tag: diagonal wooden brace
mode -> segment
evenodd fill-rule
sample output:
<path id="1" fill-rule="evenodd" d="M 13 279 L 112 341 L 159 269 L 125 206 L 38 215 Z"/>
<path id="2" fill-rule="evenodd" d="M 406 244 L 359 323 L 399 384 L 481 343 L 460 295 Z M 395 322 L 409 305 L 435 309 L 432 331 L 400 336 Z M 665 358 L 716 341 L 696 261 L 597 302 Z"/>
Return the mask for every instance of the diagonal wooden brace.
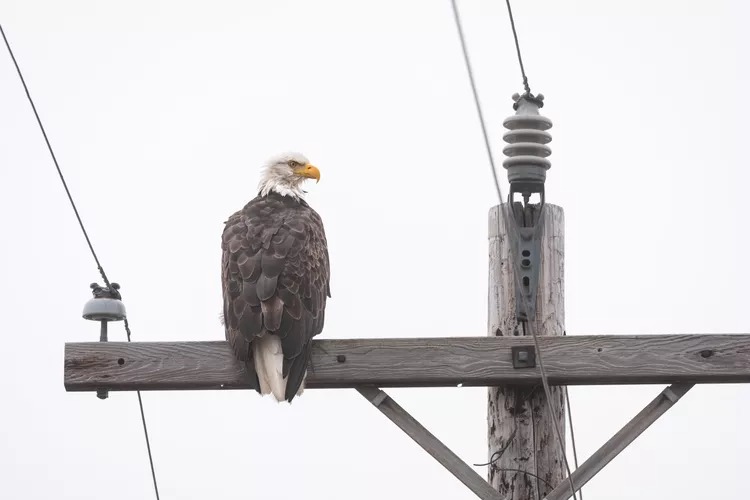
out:
<path id="1" fill-rule="evenodd" d="M 485 480 L 423 426 L 381 389 L 373 386 L 357 386 L 357 391 L 369 401 L 426 451 L 480 498 L 484 500 L 501 500 L 500 494 L 491 487 Z"/>
<path id="2" fill-rule="evenodd" d="M 673 384 L 665 389 L 640 412 L 578 468 L 570 476 L 577 491 L 581 488 L 612 460 L 670 408 L 693 387 L 693 384 Z M 566 478 L 543 500 L 566 500 L 573 496 L 570 485 L 570 481 Z"/>

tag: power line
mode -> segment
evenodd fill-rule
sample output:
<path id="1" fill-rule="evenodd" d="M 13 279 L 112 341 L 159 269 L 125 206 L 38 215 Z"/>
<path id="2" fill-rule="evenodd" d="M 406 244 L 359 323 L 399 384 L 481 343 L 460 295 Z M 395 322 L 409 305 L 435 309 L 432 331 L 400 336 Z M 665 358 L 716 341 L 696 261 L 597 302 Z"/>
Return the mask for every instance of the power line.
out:
<path id="1" fill-rule="evenodd" d="M 455 0 L 451 0 L 454 17 L 457 27 L 466 66 L 482 131 L 496 189 L 499 203 L 499 210 L 505 221 L 506 228 L 511 228 L 507 214 L 507 210 L 503 208 L 503 199 L 491 147 L 489 141 L 480 101 L 478 95 L 458 9 Z M 525 336 L 527 323 L 535 344 L 543 386 L 548 402 L 547 408 L 550 413 L 554 431 L 563 456 L 573 497 L 576 500 L 576 489 L 572 480 L 571 470 L 562 436 L 552 404 L 552 397 L 540 347 L 536 332 L 531 321 L 521 323 Z M 506 0 L 520 66 L 526 91 L 530 95 L 530 90 L 524 68 L 510 2 Z M 518 260 L 514 258 L 515 269 L 514 275 L 516 286 L 520 288 L 520 272 Z M 526 310 L 530 310 L 527 297 L 521 297 L 527 304 Z"/>
<path id="2" fill-rule="evenodd" d="M 451 0 L 454 17 L 458 31 L 462 49 L 476 108 L 479 119 L 488 158 L 490 165 L 496 191 L 501 204 L 503 199 L 502 192 L 489 139 L 487 130 L 481 105 L 476 86 L 470 59 L 465 39 L 459 12 L 457 7 L 456 0 Z"/>
<path id="3" fill-rule="evenodd" d="M 137 395 L 142 422 L 146 444 L 147 448 L 148 456 L 152 478 L 156 500 L 160 499 L 152 454 L 148 432 L 147 426 L 145 418 L 144 410 L 141 393 L 140 391 L 137 391 Z M 130 337 L 128 334 L 128 340 L 130 343 Z"/>
<path id="4" fill-rule="evenodd" d="M 2 36 L 8 52 L 12 60 L 36 119 L 60 179 L 90 251 L 94 259 L 100 274 L 107 287 L 111 289 L 111 284 L 98 258 L 67 184 L 46 132 L 18 63 L 2 26 L 0 24 L 0 33 Z M 150 443 L 141 395 L 139 390 L 137 394 L 146 443 L 156 499 L 159 500 L 158 488 Z M 128 343 L 131 341 L 131 332 L 127 318 L 124 318 L 124 326 L 126 331 Z"/>
<path id="5" fill-rule="evenodd" d="M 70 192 L 57 160 L 30 93 L 26 84 L 19 66 L 1 24 L 0 29 L 6 46 L 20 79 L 29 102 L 31 106 L 44 139 L 57 171 L 68 198 L 92 255 L 102 278 L 108 288 L 110 287 L 110 283 L 100 263 Z"/>
<path id="6" fill-rule="evenodd" d="M 506 3 L 510 21 L 515 43 L 516 50 L 520 68 L 523 80 L 523 83 L 526 94 L 531 94 L 531 93 L 524 67 L 518 38 L 513 15 L 511 7 L 510 0 L 506 0 Z"/>
<path id="7" fill-rule="evenodd" d="M 521 322 L 524 336 L 527 336 L 527 322 L 532 335 L 539 364 L 543 387 L 548 401 L 547 407 L 550 413 L 552 422 L 553 429 L 556 435 L 557 440 L 563 454 L 563 458 L 567 471 L 570 485 L 574 500 L 577 500 L 576 491 L 572 479 L 572 473 L 567 456 L 562 435 L 552 403 L 553 401 L 547 375 L 544 366 L 543 358 L 537 335 L 530 321 Z M 517 276 L 520 274 L 517 270 L 514 274 Z M 516 287 L 520 284 L 516 282 Z M 527 306 L 526 310 L 530 310 Z"/>
<path id="8" fill-rule="evenodd" d="M 574 460 L 574 464 L 577 471 L 579 466 L 578 462 L 577 449 L 576 444 L 574 427 L 573 422 L 572 411 L 569 397 L 568 386 L 564 386 L 564 392 L 566 404 L 568 420 L 570 424 L 571 436 L 571 441 L 573 450 Z M 582 487 L 578 492 L 581 500 L 583 500 Z"/>

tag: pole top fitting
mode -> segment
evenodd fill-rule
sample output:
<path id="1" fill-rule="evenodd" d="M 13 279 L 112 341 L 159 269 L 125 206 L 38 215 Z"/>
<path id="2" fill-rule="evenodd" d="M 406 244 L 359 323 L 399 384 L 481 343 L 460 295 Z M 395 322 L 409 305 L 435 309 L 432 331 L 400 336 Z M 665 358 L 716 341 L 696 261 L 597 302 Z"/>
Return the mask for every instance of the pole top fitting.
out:
<path id="1" fill-rule="evenodd" d="M 94 297 L 87 302 L 84 307 L 82 317 L 88 320 L 99 321 L 122 321 L 126 316 L 126 310 L 121 298 L 119 291 L 120 286 L 116 283 L 111 283 L 111 287 L 101 286 L 93 282 L 90 286 Z"/>
<path id="2" fill-rule="evenodd" d="M 515 115 L 506 119 L 503 123 L 508 130 L 503 137 L 507 144 L 503 150 L 507 157 L 503 162 L 510 184 L 508 199 L 509 211 L 511 215 L 509 223 L 516 228 L 511 233 L 511 253 L 517 280 L 516 285 L 516 317 L 518 321 L 528 321 L 535 317 L 541 262 L 541 221 L 544 213 L 546 172 L 552 166 L 548 158 L 552 151 L 547 144 L 551 141 L 551 136 L 547 131 L 553 125 L 550 119 L 540 115 L 539 110 L 543 105 L 544 97 L 541 93 L 535 96 L 528 91 L 524 95 L 513 94 Z M 527 359 L 514 358 L 514 365 L 530 362 L 526 353 Z M 538 195 L 540 203 L 532 202 L 532 195 Z M 515 201 L 520 193 L 523 201 Z"/>
<path id="3" fill-rule="evenodd" d="M 514 102 L 513 109 L 517 110 L 519 106 L 522 99 L 526 101 L 530 101 L 535 103 L 538 108 L 542 108 L 544 104 L 544 95 L 540 93 L 535 96 L 529 92 L 527 92 L 522 95 L 517 93 L 512 94 L 512 98 Z"/>

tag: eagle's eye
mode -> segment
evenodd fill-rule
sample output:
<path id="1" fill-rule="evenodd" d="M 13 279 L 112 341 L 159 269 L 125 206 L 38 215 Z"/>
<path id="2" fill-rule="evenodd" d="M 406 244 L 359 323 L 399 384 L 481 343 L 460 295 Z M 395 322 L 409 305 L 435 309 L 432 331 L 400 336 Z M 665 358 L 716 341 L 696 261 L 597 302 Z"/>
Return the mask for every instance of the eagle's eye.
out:
<path id="1" fill-rule="evenodd" d="M 302 165 L 298 162 L 294 160 L 290 160 L 289 162 L 288 160 L 288 164 L 292 169 L 297 168 L 301 166 Z"/>

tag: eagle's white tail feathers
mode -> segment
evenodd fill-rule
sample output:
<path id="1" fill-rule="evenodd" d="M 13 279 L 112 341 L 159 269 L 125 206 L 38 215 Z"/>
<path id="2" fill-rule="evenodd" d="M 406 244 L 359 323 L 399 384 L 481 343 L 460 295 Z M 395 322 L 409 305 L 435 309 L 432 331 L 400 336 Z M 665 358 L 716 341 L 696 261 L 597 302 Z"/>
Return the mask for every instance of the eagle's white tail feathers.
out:
<path id="1" fill-rule="evenodd" d="M 281 345 L 281 341 L 277 336 L 266 334 L 261 337 L 254 343 L 253 354 L 255 368 L 258 378 L 262 395 L 272 394 L 278 402 L 285 401 L 285 394 L 287 382 L 287 377 L 282 377 L 283 369 L 283 353 Z M 297 391 L 296 396 L 302 395 L 305 389 L 305 385 L 307 372 L 305 373 L 299 388 Z"/>
<path id="2" fill-rule="evenodd" d="M 266 334 L 259 338 L 255 343 L 253 353 L 255 368 L 260 385 L 261 394 L 265 395 L 271 393 L 277 401 L 285 401 L 286 378 L 282 377 L 283 363 L 283 354 L 281 344 L 281 340 L 275 335 Z"/>

